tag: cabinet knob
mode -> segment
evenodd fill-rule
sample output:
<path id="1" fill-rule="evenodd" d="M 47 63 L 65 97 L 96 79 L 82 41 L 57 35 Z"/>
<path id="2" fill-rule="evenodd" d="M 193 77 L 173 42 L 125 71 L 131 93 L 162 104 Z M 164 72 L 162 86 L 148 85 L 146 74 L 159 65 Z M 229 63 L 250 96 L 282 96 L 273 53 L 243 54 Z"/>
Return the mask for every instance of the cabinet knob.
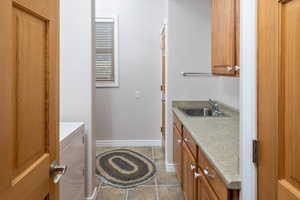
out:
<path id="1" fill-rule="evenodd" d="M 207 168 L 203 170 L 203 171 L 206 177 L 207 176 L 209 178 L 213 179 L 215 176 L 214 175 L 209 173 L 208 169 Z"/>
<path id="2" fill-rule="evenodd" d="M 238 66 L 227 66 L 227 70 L 228 72 L 235 71 L 239 71 L 240 69 L 240 67 Z"/>
<path id="3" fill-rule="evenodd" d="M 191 164 L 190 166 L 191 170 L 193 170 L 197 167 L 195 165 Z"/>
<path id="4" fill-rule="evenodd" d="M 180 139 L 178 139 L 177 142 L 179 144 L 183 141 Z"/>
<path id="5" fill-rule="evenodd" d="M 201 174 L 196 172 L 194 174 L 195 179 L 196 178 L 201 177 Z"/>
<path id="6" fill-rule="evenodd" d="M 184 141 L 188 143 L 189 142 L 191 141 L 187 138 L 184 138 Z"/>

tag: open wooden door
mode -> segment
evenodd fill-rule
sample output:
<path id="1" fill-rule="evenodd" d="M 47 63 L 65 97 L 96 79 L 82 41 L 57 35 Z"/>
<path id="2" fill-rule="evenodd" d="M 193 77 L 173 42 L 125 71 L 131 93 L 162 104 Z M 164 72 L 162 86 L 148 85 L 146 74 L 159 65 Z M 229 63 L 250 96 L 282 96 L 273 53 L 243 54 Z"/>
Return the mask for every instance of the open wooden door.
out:
<path id="1" fill-rule="evenodd" d="M 299 115 L 300 111 L 300 0 L 258 0 L 258 135 L 259 147 L 258 176 L 258 200 L 270 199 L 275 200 L 300 200 L 300 119 Z"/>
<path id="2" fill-rule="evenodd" d="M 162 144 L 163 152 L 165 152 L 165 148 L 166 130 L 166 92 L 166 26 L 164 25 L 161 32 L 161 59 L 162 71 L 162 75 L 161 92 L 162 111 L 162 119 L 161 126 L 162 140 Z"/>
<path id="3" fill-rule="evenodd" d="M 49 199 L 54 200 L 58 199 L 58 193 L 57 186 L 53 183 L 53 179 L 50 175 L 50 166 L 53 161 L 58 159 L 58 121 L 59 123 L 58 112 L 58 79 L 59 75 L 58 66 L 58 0 L 0 0 L 0 25 L 1 29 L 0 34 L 0 96 L 0 150 L 1 154 L 0 177 L 0 200 L 36 200 Z"/>

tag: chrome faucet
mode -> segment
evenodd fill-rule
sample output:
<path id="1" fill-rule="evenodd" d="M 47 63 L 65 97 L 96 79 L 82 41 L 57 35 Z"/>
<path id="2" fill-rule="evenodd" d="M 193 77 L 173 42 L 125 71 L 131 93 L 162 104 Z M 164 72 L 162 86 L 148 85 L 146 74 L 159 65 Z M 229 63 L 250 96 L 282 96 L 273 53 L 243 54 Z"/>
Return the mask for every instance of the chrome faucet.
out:
<path id="1" fill-rule="evenodd" d="M 224 114 L 224 113 L 220 111 L 219 106 L 219 104 L 215 101 L 211 99 L 209 99 L 208 103 L 212 106 L 212 110 L 213 116 L 219 116 Z"/>

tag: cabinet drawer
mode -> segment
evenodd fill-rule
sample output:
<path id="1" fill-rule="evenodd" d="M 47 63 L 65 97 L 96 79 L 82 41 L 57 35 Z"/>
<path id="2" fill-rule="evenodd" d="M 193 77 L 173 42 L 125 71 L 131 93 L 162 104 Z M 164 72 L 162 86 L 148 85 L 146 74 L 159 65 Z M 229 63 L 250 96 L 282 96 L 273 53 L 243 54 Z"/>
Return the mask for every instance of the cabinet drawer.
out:
<path id="1" fill-rule="evenodd" d="M 200 148 L 198 151 L 198 164 L 200 167 L 206 179 L 213 189 L 219 198 L 221 200 L 225 200 L 229 199 L 229 192 L 225 184 L 222 180 L 221 178 L 216 171 L 209 162 L 208 160 L 201 150 Z"/>
<path id="2" fill-rule="evenodd" d="M 195 141 L 188 131 L 184 128 L 186 127 L 183 127 L 183 139 L 184 141 L 187 145 L 191 152 L 195 159 L 196 157 L 197 159 L 197 145 Z"/>
<path id="3" fill-rule="evenodd" d="M 178 129 L 179 133 L 182 134 L 182 124 L 178 118 L 177 117 L 175 113 L 173 113 L 173 122 L 174 126 Z"/>

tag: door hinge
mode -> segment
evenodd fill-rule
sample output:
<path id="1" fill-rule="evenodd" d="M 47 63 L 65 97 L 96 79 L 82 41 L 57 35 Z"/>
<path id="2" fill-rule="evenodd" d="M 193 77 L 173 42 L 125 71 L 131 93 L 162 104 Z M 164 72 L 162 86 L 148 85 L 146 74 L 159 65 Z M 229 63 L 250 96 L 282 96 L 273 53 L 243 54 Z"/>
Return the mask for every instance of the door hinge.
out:
<path id="1" fill-rule="evenodd" d="M 258 142 L 257 140 L 253 140 L 252 143 L 252 162 L 257 165 L 258 163 L 258 159 L 259 149 Z"/>
<path id="2" fill-rule="evenodd" d="M 85 144 L 85 136 L 82 136 L 82 144 Z"/>
<path id="3" fill-rule="evenodd" d="M 283 4 L 288 2 L 292 0 L 278 0 L 278 2 Z"/>
<path id="4" fill-rule="evenodd" d="M 161 92 L 162 91 L 164 91 L 164 86 L 162 84 L 160 87 Z"/>
<path id="5" fill-rule="evenodd" d="M 161 133 L 163 133 L 163 129 L 165 128 L 161 127 L 160 128 Z"/>

